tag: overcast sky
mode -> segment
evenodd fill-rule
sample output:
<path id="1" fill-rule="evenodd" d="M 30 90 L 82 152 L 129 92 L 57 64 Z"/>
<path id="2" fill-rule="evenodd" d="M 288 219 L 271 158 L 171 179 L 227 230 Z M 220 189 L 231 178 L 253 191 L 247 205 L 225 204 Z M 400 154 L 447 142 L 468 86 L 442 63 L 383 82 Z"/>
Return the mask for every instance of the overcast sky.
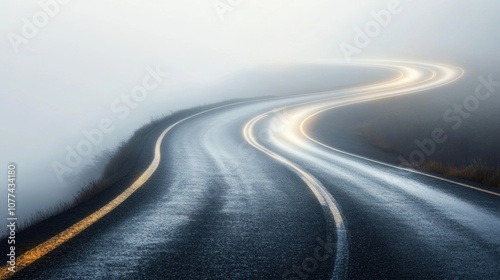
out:
<path id="1" fill-rule="evenodd" d="M 75 148 L 84 138 L 82 131 L 98 128 L 101 120 L 110 119 L 116 130 L 91 150 L 92 154 L 83 159 L 87 161 L 104 149 L 113 147 L 150 118 L 169 111 L 220 100 L 220 83 L 239 71 L 249 69 L 268 69 L 274 65 L 296 65 L 312 59 L 326 60 L 335 59 L 346 60 L 346 49 L 352 58 L 396 58 L 454 63 L 463 66 L 470 62 L 497 63 L 500 40 L 500 2 L 492 0 L 469 1 L 435 0 L 422 1 L 326 0 L 303 1 L 283 0 L 193 0 L 171 1 L 149 0 L 68 0 L 64 5 L 54 0 L 34 1 L 2 1 L 0 5 L 0 39 L 1 151 L 2 167 L 13 161 L 19 165 L 19 192 L 23 195 L 25 208 L 33 211 L 60 199 L 71 196 L 75 189 L 67 181 L 59 180 L 53 166 L 54 162 L 64 163 L 68 147 Z M 141 84 L 152 72 L 157 72 L 151 83 L 157 84 L 142 101 L 125 116 L 125 111 L 115 112 L 124 102 L 120 98 Z M 378 17 L 379 29 L 371 29 L 373 34 L 361 44 L 355 40 Z M 232 93 L 223 96 L 243 97 L 232 85 Z M 83 163 L 71 169 L 77 172 Z"/>

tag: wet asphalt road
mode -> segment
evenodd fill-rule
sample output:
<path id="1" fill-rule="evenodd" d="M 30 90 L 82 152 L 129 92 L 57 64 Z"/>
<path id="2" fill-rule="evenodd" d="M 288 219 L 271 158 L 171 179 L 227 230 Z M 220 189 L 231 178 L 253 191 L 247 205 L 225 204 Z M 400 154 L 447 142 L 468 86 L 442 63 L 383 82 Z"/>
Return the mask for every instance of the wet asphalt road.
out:
<path id="1" fill-rule="evenodd" d="M 185 121 L 168 133 L 162 144 L 162 160 L 158 169 L 147 183 L 119 207 L 86 230 L 45 257 L 16 274 L 14 278 L 33 279 L 330 279 L 335 259 L 335 244 L 325 212 L 312 193 L 294 173 L 278 162 L 248 145 L 243 133 L 244 125 L 257 115 L 279 107 L 301 104 L 319 96 L 299 96 L 282 99 L 237 104 L 205 113 Z M 318 179 L 336 200 L 346 223 L 348 253 L 342 278 L 357 279 L 498 279 L 500 271 L 500 197 L 459 186 L 403 170 L 396 169 L 334 151 L 301 138 L 295 141 L 285 138 L 281 129 L 270 129 L 281 114 L 267 114 L 257 123 L 255 132 L 263 146 L 291 160 Z M 311 126 L 307 130 L 311 136 L 323 128 Z M 327 96 L 334 99 L 344 93 L 332 93 Z M 320 139 L 327 145 L 329 139 Z"/>
<path id="2" fill-rule="evenodd" d="M 157 171 L 144 187 L 117 209 L 85 231 L 36 263 L 16 274 L 16 278 L 45 279 L 69 279 L 73 278 L 104 279 L 280 279 L 314 254 L 316 247 L 329 249 L 320 253 L 326 258 L 308 275 L 318 279 L 327 279 L 331 273 L 334 255 L 333 245 L 327 246 L 326 226 L 323 212 L 312 194 L 293 173 L 263 154 L 256 153 L 242 138 L 241 128 L 256 111 L 271 108 L 276 104 L 234 106 L 204 114 L 187 121 L 167 135 L 163 143 L 162 154 L 164 160 Z"/>

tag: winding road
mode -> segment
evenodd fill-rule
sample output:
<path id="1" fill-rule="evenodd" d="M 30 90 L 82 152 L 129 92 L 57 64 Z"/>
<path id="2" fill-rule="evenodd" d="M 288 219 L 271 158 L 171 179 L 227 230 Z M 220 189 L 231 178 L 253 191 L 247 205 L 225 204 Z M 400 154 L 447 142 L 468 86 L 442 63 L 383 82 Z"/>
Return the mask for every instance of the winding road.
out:
<path id="1" fill-rule="evenodd" d="M 391 79 L 339 90 L 235 103 L 200 112 L 168 126 L 156 141 L 154 159 L 140 177 L 115 199 L 47 241 L 37 245 L 18 257 L 18 272 L 12 276 L 3 266 L 0 278 L 53 279 L 378 279 L 498 279 L 500 272 L 500 194 L 465 182 L 459 182 L 389 164 L 339 150 L 314 138 L 310 130 L 314 121 L 321 113 L 342 106 L 421 92 L 452 83 L 464 74 L 461 68 L 447 65 L 398 61 L 367 61 L 359 65 L 382 68 L 393 73 Z"/>

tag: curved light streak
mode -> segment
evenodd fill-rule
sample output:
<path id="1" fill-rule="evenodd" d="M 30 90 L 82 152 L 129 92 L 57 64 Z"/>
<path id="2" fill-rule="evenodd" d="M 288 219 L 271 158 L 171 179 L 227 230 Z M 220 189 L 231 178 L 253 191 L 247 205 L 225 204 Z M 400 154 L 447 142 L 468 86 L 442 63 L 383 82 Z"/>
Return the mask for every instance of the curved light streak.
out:
<path id="1" fill-rule="evenodd" d="M 290 121 L 286 126 L 285 131 L 281 131 L 271 138 L 277 146 L 285 147 L 279 139 L 298 144 L 302 141 L 301 136 L 320 145 L 336 151 L 338 150 L 313 139 L 307 135 L 304 129 L 305 124 L 315 116 L 330 109 L 362 102 L 367 102 L 387 98 L 419 92 L 448 84 L 458 80 L 464 73 L 463 69 L 458 67 L 435 64 L 400 61 L 372 61 L 358 63 L 358 65 L 373 66 L 390 69 L 400 73 L 398 78 L 383 82 L 350 89 L 340 90 L 332 92 L 326 92 L 314 100 L 275 109 L 260 115 L 250 120 L 243 129 L 244 137 L 249 144 L 288 167 L 302 179 L 313 193 L 320 204 L 328 207 L 329 214 L 335 223 L 337 234 L 337 244 L 338 248 L 334 266 L 332 279 L 336 279 L 345 274 L 348 259 L 347 228 L 339 206 L 331 195 L 324 187 L 319 180 L 295 163 L 281 155 L 267 148 L 254 137 L 254 128 L 257 123 L 274 113 L 286 110 L 292 110 Z M 457 183 L 446 179 L 441 179 L 448 182 Z M 334 95 L 339 92 L 348 94 Z M 360 158 L 373 161 L 364 157 L 356 156 Z M 297 130 L 302 134 L 297 136 Z"/>
<path id="2" fill-rule="evenodd" d="M 327 110 L 356 103 L 365 102 L 418 92 L 450 83 L 461 77 L 463 69 L 454 67 L 434 64 L 399 61 L 370 61 L 372 62 L 350 63 L 349 65 L 373 66 L 392 70 L 400 74 L 395 78 L 381 82 L 349 89 L 321 92 L 308 95 L 314 100 L 290 106 L 279 108 L 260 115 L 254 118 L 245 125 L 244 130 L 245 139 L 256 148 L 287 166 L 297 174 L 311 190 L 320 204 L 327 207 L 337 230 L 337 245 L 339 249 L 336 256 L 334 271 L 334 277 L 341 275 L 346 266 L 348 257 L 345 222 L 342 217 L 340 209 L 334 199 L 316 178 L 296 164 L 280 155 L 264 147 L 254 136 L 253 130 L 256 123 L 267 117 L 269 113 L 279 111 L 285 108 L 293 108 L 299 111 L 294 115 L 295 132 L 298 128 L 304 137 L 320 145 L 330 149 L 374 162 L 377 162 L 360 156 L 347 153 L 325 145 L 309 137 L 304 128 L 307 122 L 316 115 Z M 166 134 L 177 125 L 189 119 L 204 113 L 222 108 L 252 102 L 248 101 L 226 105 L 200 112 L 185 118 L 166 128 L 158 138 L 155 144 L 153 160 L 145 171 L 123 192 L 104 206 L 60 233 L 20 255 L 16 261 L 16 273 L 28 266 L 79 234 L 112 211 L 126 200 L 136 191 L 144 185 L 154 173 L 158 167 L 161 159 L 161 144 Z M 5 264 L 0 270 L 0 279 L 5 279 L 13 275 Z M 416 171 L 406 170 L 456 184 L 465 185 L 460 183 Z M 293 133 L 285 133 L 285 138 L 296 140 L 297 135 Z M 425 73 L 422 69 L 432 73 L 429 77 L 424 79 Z M 267 100 L 280 99 L 282 98 L 270 98 Z M 393 165 L 393 168 L 404 169 Z M 336 95 L 341 92 L 344 95 Z M 297 120 L 301 121 L 297 126 Z M 475 187 L 464 185 L 471 188 Z"/>

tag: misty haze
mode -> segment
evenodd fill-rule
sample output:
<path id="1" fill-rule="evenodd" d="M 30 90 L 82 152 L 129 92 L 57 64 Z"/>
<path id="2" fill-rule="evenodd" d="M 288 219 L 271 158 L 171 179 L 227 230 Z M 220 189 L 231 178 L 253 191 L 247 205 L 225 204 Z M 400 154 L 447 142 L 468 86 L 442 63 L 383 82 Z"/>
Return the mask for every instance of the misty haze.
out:
<path id="1" fill-rule="evenodd" d="M 160 1 L 104 1 L 32 0 L 0 3 L 0 41 L 1 158 L 5 176 L 0 205 L 2 269 L 0 279 L 432 279 L 496 279 L 500 273 L 500 22 L 497 14 L 500 4 L 494 1 L 419 1 L 403 0 L 309 1 L 260 0 Z"/>

